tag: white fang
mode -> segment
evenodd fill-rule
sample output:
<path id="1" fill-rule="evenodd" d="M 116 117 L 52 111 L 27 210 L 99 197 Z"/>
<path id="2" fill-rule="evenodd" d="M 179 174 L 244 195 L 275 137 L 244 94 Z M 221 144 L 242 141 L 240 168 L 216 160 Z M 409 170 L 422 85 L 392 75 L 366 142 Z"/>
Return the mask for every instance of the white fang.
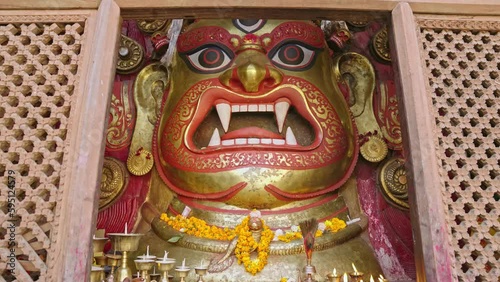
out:
<path id="1" fill-rule="evenodd" d="M 290 106 L 289 102 L 283 101 L 275 104 L 275 113 L 279 131 L 280 133 L 282 132 L 285 119 Z"/>
<path id="2" fill-rule="evenodd" d="M 286 133 L 286 144 L 289 145 L 297 145 L 297 142 L 294 134 L 291 128 L 289 127 L 288 126 Z"/>
<path id="3" fill-rule="evenodd" d="M 218 129 L 216 127 L 209 142 L 208 147 L 215 146 L 219 146 L 221 144 L 221 140 Z"/>
<path id="4" fill-rule="evenodd" d="M 223 127 L 224 131 L 227 132 L 229 125 L 231 117 L 231 107 L 229 104 L 225 103 L 221 103 L 216 105 L 216 109 L 221 122 Z"/>

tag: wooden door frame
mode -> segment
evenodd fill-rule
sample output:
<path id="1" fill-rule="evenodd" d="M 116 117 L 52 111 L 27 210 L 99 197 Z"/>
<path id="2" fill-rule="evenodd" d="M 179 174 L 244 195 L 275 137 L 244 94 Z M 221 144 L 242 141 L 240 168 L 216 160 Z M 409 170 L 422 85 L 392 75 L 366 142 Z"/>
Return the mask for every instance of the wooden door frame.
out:
<path id="1" fill-rule="evenodd" d="M 470 16 L 500 16 L 500 3 L 496 0 L 410 0 L 405 2 L 397 0 L 315 0 L 311 1 L 295 0 L 262 0 L 258 1 L 202 0 L 195 1 L 187 0 L 168 1 L 160 0 L 56 0 L 52 1 L 18 0 L 0 4 L 0 10 L 95 10 L 88 23 L 90 48 L 85 55 L 84 74 L 81 78 L 82 87 L 75 119 L 71 148 L 71 164 L 67 169 L 67 180 L 62 204 L 62 211 L 58 244 L 50 255 L 57 258 L 53 266 L 48 269 L 55 281 L 85 281 L 89 275 L 92 237 L 97 215 L 102 162 L 103 158 L 108 109 L 114 77 L 116 58 L 121 19 L 140 18 L 144 19 L 167 18 L 271 18 L 326 19 L 392 18 L 392 43 L 398 86 L 398 94 L 409 181 L 412 226 L 415 243 L 415 257 L 418 281 L 452 281 L 452 252 L 447 231 L 442 198 L 432 131 L 433 118 L 426 109 L 426 80 L 423 69 L 417 32 L 418 28 L 413 14 L 446 14 Z"/>

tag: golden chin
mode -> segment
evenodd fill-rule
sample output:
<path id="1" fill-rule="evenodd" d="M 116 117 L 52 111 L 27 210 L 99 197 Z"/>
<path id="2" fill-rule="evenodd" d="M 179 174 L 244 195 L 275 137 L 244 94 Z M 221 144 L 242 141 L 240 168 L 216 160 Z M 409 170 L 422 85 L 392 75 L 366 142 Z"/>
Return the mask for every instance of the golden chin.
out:
<path id="1" fill-rule="evenodd" d="M 241 183 L 246 183 L 246 186 L 240 191 L 229 199 L 224 201 L 226 204 L 248 209 L 268 209 L 280 207 L 290 201 L 279 200 L 265 189 L 266 185 L 272 185 L 276 187 L 280 190 L 287 193 L 307 193 L 320 191 L 337 184 L 347 178 L 346 174 L 349 172 L 349 166 L 353 160 L 352 150 L 343 160 L 323 167 L 303 170 L 282 169 L 253 167 L 241 168 L 220 172 L 190 172 L 179 170 L 167 165 L 163 168 L 165 172 L 169 174 L 167 177 L 171 184 L 184 191 L 200 194 L 201 196 L 226 191 L 232 187 Z"/>

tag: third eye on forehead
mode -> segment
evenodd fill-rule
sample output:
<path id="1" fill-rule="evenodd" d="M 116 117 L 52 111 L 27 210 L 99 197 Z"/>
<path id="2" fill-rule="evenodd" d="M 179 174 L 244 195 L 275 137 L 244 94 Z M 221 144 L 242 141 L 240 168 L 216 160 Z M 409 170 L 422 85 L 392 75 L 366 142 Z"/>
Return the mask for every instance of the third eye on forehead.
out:
<path id="1" fill-rule="evenodd" d="M 234 19 L 233 21 L 233 25 L 240 30 L 246 33 L 253 33 L 259 30 L 259 29 L 263 27 L 266 22 L 266 20 L 258 19 Z"/>

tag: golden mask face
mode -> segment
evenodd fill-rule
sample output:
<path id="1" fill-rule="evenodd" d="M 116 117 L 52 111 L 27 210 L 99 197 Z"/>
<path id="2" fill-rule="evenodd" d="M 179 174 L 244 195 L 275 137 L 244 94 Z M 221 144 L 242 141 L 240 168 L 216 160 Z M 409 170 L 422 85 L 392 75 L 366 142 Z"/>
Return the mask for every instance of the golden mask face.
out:
<path id="1" fill-rule="evenodd" d="M 170 87 L 165 96 L 161 117 L 156 127 L 153 148 L 159 172 L 166 184 L 181 197 L 218 201 L 243 208 L 274 208 L 291 201 L 315 197 L 336 189 L 349 177 L 355 164 L 358 149 L 353 123 L 346 103 L 333 79 L 330 55 L 321 30 L 311 22 L 301 21 L 247 20 L 200 20 L 189 26 L 178 38 L 177 51 L 172 65 Z"/>

